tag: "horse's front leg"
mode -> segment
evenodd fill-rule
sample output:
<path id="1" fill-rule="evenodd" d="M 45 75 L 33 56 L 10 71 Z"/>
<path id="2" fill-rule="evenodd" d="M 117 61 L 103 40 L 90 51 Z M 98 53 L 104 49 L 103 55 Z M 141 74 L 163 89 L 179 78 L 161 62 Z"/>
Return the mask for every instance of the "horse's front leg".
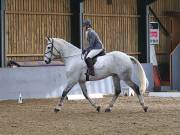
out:
<path id="1" fill-rule="evenodd" d="M 113 81 L 115 89 L 115 92 L 113 97 L 107 108 L 106 107 L 105 112 L 111 112 L 112 110 L 112 108 L 121 91 L 120 80 L 118 76 L 113 76 Z"/>
<path id="2" fill-rule="evenodd" d="M 96 102 L 89 97 L 85 83 L 79 83 L 82 90 L 83 94 L 88 101 L 89 101 L 94 108 L 96 108 L 97 111 L 100 112 L 100 108 L 102 108 L 96 104 Z"/>
<path id="3" fill-rule="evenodd" d="M 70 83 L 72 84 L 68 84 L 64 90 L 61 97 L 60 101 L 56 107 L 55 106 L 54 112 L 57 112 L 61 110 L 61 108 L 63 105 L 64 100 L 67 95 L 72 88 L 75 84 L 76 83 Z"/>

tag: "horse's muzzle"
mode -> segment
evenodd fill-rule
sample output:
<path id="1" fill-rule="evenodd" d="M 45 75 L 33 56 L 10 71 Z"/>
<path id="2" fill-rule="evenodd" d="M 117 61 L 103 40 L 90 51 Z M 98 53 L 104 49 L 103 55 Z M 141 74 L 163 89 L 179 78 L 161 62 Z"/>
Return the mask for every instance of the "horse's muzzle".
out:
<path id="1" fill-rule="evenodd" d="M 50 60 L 45 60 L 45 63 L 48 64 L 52 61 L 49 59 Z"/>

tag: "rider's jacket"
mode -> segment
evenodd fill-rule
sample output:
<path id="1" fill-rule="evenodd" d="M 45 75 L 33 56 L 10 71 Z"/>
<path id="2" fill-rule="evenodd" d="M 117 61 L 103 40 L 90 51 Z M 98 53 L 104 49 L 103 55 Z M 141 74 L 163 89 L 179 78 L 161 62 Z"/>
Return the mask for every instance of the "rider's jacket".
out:
<path id="1" fill-rule="evenodd" d="M 92 28 L 88 28 L 86 31 L 86 36 L 88 43 L 88 48 L 86 48 L 86 52 L 87 50 L 88 52 L 93 49 L 102 49 L 103 47 L 103 45 L 98 35 Z"/>

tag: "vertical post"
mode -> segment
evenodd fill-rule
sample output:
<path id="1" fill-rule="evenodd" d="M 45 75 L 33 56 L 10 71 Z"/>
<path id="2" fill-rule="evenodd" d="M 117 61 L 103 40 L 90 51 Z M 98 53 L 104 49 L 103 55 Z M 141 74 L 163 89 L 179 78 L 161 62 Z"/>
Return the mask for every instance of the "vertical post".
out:
<path id="1" fill-rule="evenodd" d="M 0 3 L 0 12 L 1 16 L 0 17 L 1 17 L 0 22 L 0 67 L 4 67 L 5 65 L 5 0 L 1 0 Z"/>
<path id="2" fill-rule="evenodd" d="M 80 31 L 80 24 L 79 26 L 80 22 L 78 21 L 80 21 L 79 17 L 80 9 L 80 0 L 70 0 L 70 9 L 72 14 L 71 19 L 71 43 L 76 46 L 80 48 L 80 33 L 79 35 Z"/>
<path id="3" fill-rule="evenodd" d="M 147 48 L 147 53 L 146 58 L 147 56 L 146 61 L 148 63 L 150 63 L 150 45 L 149 36 L 150 38 L 149 33 L 149 25 L 150 21 L 149 14 L 149 5 L 146 4 L 146 33 L 147 31 L 146 38 L 146 45 L 147 43 L 146 48 L 147 46 L 146 50 Z"/>
<path id="4" fill-rule="evenodd" d="M 139 16 L 140 14 L 140 17 L 138 19 L 138 50 L 141 54 L 140 53 L 139 58 L 140 62 L 144 62 L 145 64 L 145 62 L 149 63 L 150 61 L 150 54 L 149 37 L 149 4 L 153 2 L 155 0 L 137 0 L 137 12 Z"/>
<path id="5" fill-rule="evenodd" d="M 79 20 L 80 24 L 80 48 L 83 49 L 83 26 L 82 28 L 83 20 L 83 15 L 84 9 L 83 4 L 83 0 L 80 0 L 80 11 L 79 18 L 80 22 Z"/>
<path id="6" fill-rule="evenodd" d="M 140 62 L 145 63 L 147 62 L 147 32 L 148 34 L 147 29 L 147 24 L 146 20 L 147 20 L 146 0 L 137 0 L 137 13 L 140 17 L 138 19 L 138 50 L 140 53 L 139 57 L 138 55 Z"/>

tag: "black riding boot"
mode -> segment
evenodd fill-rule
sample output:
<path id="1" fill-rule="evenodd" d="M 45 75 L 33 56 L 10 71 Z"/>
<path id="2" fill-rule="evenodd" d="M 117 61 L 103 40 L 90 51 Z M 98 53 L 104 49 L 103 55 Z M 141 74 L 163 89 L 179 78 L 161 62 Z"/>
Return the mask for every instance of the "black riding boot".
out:
<path id="1" fill-rule="evenodd" d="M 88 74 L 94 76 L 95 76 L 94 68 L 93 63 L 93 62 L 92 58 L 88 58 L 87 57 L 86 62 L 88 69 Z"/>

